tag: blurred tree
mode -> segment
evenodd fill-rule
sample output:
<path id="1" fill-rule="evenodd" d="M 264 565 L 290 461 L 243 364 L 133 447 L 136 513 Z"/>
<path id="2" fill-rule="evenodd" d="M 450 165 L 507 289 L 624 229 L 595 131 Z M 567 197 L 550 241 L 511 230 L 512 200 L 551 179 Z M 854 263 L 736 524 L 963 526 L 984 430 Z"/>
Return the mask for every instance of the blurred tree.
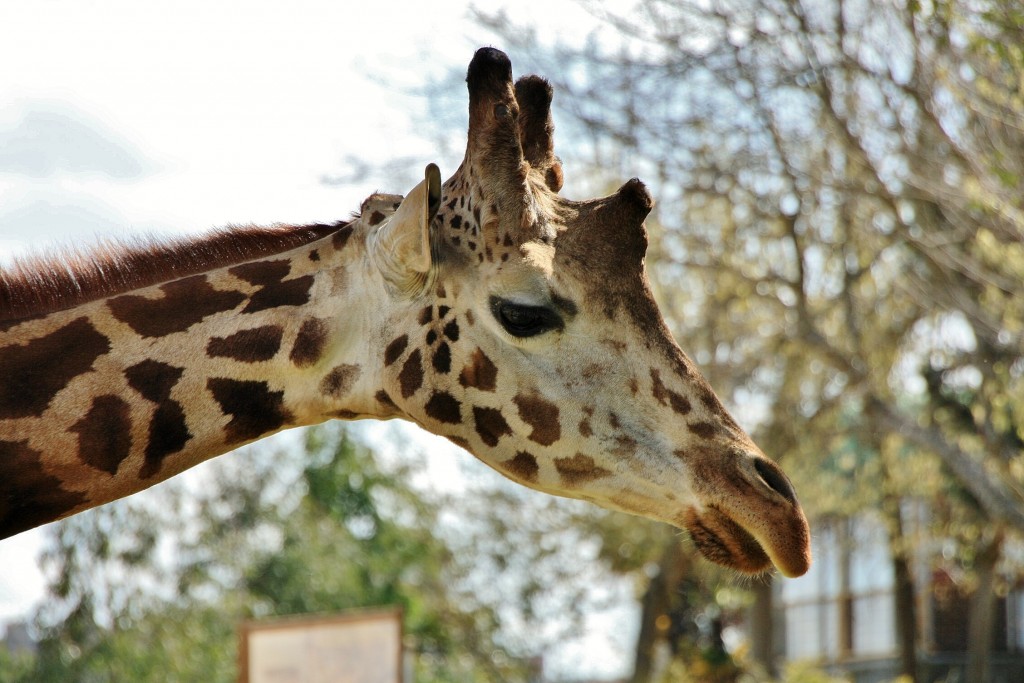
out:
<path id="1" fill-rule="evenodd" d="M 646 178 L 660 201 L 650 268 L 677 334 L 721 395 L 729 396 L 766 451 L 785 460 L 812 515 L 879 507 L 889 518 L 899 605 L 914 604 L 899 499 L 917 497 L 933 502 L 950 489 L 959 492 L 935 534 L 956 536 L 958 528 L 1024 530 L 1024 295 L 1024 161 L 1015 151 L 1023 148 L 1024 16 L 1016 5 L 998 2 L 907 2 L 764 0 L 760 2 L 638 0 L 627 10 L 583 2 L 604 24 L 585 45 L 538 45 L 530 28 L 516 25 L 505 14 L 478 13 L 478 18 L 556 85 L 555 107 L 578 144 L 559 147 L 577 169 L 588 162 L 598 183 L 636 174 Z M 979 580 L 973 619 L 970 680 L 980 680 L 992 630 L 981 626 L 994 594 Z M 995 533 L 974 552 L 966 543 L 959 561 L 983 575 L 998 562 L 1003 533 Z M 914 621 L 899 622 L 903 675 L 916 681 Z M 851 459 L 839 446 L 853 437 L 869 457 Z M 753 649 L 770 668 L 768 641 L 763 630 Z M 770 590 L 755 590 L 761 615 Z"/>
<path id="2" fill-rule="evenodd" d="M 217 474 L 197 493 L 185 482 L 171 482 L 147 502 L 134 498 L 96 509 L 55 526 L 47 558 L 51 596 L 38 614 L 38 626 L 44 636 L 33 666 L 0 660 L 13 681 L 233 681 L 237 676 L 237 626 L 243 619 L 396 604 L 404 610 L 405 647 L 414 653 L 416 681 L 526 680 L 534 669 L 529 660 L 577 625 L 595 569 L 579 569 L 579 536 L 569 531 L 575 512 L 541 498 L 523 499 L 518 493 L 472 492 L 463 507 L 453 499 L 425 496 L 412 483 L 422 471 L 405 459 L 385 466 L 340 425 L 307 430 L 305 447 L 292 454 L 257 450 L 219 462 Z M 545 627 L 554 611 L 562 618 L 557 631 Z"/>

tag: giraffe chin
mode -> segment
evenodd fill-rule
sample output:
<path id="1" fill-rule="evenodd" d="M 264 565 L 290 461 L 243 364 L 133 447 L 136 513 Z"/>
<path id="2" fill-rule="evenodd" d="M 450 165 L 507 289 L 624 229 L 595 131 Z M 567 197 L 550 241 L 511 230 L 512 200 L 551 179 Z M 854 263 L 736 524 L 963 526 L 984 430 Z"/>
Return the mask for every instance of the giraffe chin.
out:
<path id="1" fill-rule="evenodd" d="M 750 575 L 766 574 L 772 567 L 773 563 L 758 541 L 747 531 L 716 507 L 709 507 L 700 512 L 693 508 L 689 509 L 684 518 L 684 524 L 696 547 L 705 558 L 714 563 Z M 792 575 L 783 567 L 779 569 L 787 576 Z"/>

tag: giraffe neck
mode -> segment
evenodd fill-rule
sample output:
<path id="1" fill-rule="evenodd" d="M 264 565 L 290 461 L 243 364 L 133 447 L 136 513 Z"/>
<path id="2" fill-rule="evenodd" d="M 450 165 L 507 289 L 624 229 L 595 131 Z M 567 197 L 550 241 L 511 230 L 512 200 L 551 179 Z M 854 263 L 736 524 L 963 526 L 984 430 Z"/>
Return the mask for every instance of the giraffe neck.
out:
<path id="1" fill-rule="evenodd" d="M 373 285 L 363 289 L 352 284 L 367 273 L 364 239 L 350 239 L 352 227 L 345 227 L 331 235 L 294 249 L 101 298 L 63 310 L 0 323 L 0 457 L 6 474 L 0 481 L 0 538 L 142 490 L 201 462 L 275 431 L 334 418 L 381 414 L 368 344 L 356 342 L 364 335 L 374 308 Z"/>

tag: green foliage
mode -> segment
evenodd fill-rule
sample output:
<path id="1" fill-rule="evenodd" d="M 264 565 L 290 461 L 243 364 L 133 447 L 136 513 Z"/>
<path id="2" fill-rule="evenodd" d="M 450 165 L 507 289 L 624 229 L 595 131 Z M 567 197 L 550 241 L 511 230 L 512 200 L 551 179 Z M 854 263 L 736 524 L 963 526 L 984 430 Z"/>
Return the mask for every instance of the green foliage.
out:
<path id="1" fill-rule="evenodd" d="M 525 661 L 498 643 L 501 621 L 494 606 L 467 599 L 458 587 L 469 567 L 459 564 L 445 539 L 439 534 L 441 503 L 420 496 L 409 484 L 416 471 L 408 465 L 381 467 L 370 450 L 353 440 L 344 429 L 333 426 L 310 430 L 300 456 L 254 451 L 216 467 L 217 484 L 190 505 L 180 482 L 166 486 L 146 503 L 133 498 L 77 516 L 57 526 L 46 558 L 54 575 L 50 599 L 37 618 L 43 638 L 35 660 L 0 659 L 0 680 L 30 683 L 49 681 L 234 681 L 237 676 L 237 629 L 242 620 L 281 615 L 330 612 L 362 607 L 399 606 L 403 610 L 406 647 L 416 654 L 416 681 L 512 680 L 525 677 Z M 161 524 L 157 509 L 194 507 L 192 514 L 177 509 L 179 516 Z"/>

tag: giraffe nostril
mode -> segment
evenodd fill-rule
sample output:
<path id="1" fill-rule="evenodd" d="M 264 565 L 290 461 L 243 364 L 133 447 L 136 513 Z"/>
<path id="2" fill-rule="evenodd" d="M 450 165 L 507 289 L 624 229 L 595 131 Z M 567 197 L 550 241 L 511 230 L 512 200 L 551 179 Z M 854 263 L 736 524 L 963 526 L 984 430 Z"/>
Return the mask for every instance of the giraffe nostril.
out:
<path id="1" fill-rule="evenodd" d="M 775 465 L 766 459 L 758 457 L 754 461 L 754 467 L 767 486 L 781 495 L 794 505 L 798 504 L 795 490 L 784 473 Z"/>

